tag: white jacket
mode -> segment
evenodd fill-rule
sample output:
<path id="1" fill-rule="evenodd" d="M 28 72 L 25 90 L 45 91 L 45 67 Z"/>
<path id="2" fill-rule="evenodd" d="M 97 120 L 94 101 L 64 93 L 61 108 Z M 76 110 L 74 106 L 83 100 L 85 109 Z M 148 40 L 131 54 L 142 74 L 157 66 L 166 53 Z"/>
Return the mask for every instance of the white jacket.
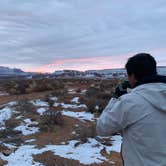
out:
<path id="1" fill-rule="evenodd" d="M 111 99 L 109 103 L 103 112 L 98 121 L 97 126 L 97 131 L 98 135 L 105 136 L 109 136 L 116 132 L 123 130 L 123 136 L 122 153 L 124 160 L 126 166 L 166 166 L 166 83 L 147 83 L 149 84 L 144 84 L 137 87 L 132 90 L 131 93 L 122 96 L 118 99 Z"/>

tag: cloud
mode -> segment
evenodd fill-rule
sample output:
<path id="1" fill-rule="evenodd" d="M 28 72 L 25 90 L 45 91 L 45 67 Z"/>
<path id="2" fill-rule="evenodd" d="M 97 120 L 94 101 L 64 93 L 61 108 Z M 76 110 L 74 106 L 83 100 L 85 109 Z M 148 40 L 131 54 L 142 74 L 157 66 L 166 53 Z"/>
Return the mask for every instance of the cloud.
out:
<path id="1" fill-rule="evenodd" d="M 145 51 L 152 52 L 160 64 L 165 65 L 166 58 L 162 57 L 165 52 L 166 44 L 166 33 L 165 29 L 166 25 L 165 19 L 166 15 L 166 2 L 163 0 L 134 1 L 130 0 L 125 0 L 121 2 L 116 0 L 90 0 L 92 1 L 86 0 L 69 0 L 71 1 L 63 0 L 27 0 L 20 1 L 16 0 L 1 0 L 0 5 L 0 59 L 1 57 L 0 65 L 17 66 L 26 69 L 39 69 L 50 64 L 55 64 L 52 62 L 65 62 L 65 64 L 59 64 L 59 67 L 53 65 L 51 70 L 56 69 L 60 69 L 68 67 L 71 68 L 71 60 L 77 59 L 78 61 L 74 61 L 75 66 L 79 67 L 79 59 L 82 61 L 85 58 L 95 58 L 100 59 L 101 56 L 106 60 L 110 58 L 116 59 L 117 66 L 124 63 L 119 59 L 119 55 L 132 55 L 132 53 Z M 96 66 L 84 61 L 84 66 L 90 66 L 94 67 Z M 103 63 L 107 63 L 102 60 L 102 63 L 96 63 L 99 65 L 103 65 Z M 161 50 L 156 55 L 154 50 Z"/>
<path id="2" fill-rule="evenodd" d="M 102 57 L 104 56 L 98 57 L 82 58 L 78 58 L 74 59 L 74 58 L 63 59 L 55 61 L 52 63 L 45 65 L 44 65 L 40 67 L 32 67 L 25 69 L 28 71 L 30 71 L 35 72 L 33 71 L 42 72 L 53 72 L 56 70 L 61 70 L 66 69 L 77 70 L 84 71 L 94 69 L 102 69 L 115 68 L 119 68 L 123 66 L 124 68 L 124 64 L 123 63 L 127 61 L 127 55 L 119 55 L 118 58 L 122 60 L 120 61 L 116 58 L 118 57 Z"/>

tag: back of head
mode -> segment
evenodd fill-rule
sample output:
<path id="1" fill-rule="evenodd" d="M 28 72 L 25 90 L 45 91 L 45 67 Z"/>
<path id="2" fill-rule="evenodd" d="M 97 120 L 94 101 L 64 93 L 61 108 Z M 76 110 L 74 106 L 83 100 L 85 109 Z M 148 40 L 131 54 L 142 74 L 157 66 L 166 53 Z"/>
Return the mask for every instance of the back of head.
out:
<path id="1" fill-rule="evenodd" d="M 127 73 L 129 76 L 133 74 L 134 74 L 138 82 L 139 81 L 141 80 L 145 77 L 149 77 L 158 75 L 157 74 L 157 66 L 156 61 L 150 54 L 144 53 L 140 53 L 135 55 L 134 56 L 129 58 L 127 63 L 126 64 L 125 68 L 126 66 Z"/>

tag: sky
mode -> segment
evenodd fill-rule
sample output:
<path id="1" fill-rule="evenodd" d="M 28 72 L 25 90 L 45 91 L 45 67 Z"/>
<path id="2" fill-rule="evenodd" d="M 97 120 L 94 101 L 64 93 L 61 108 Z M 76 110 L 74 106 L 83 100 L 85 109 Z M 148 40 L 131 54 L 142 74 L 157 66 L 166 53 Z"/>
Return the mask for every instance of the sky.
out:
<path id="1" fill-rule="evenodd" d="M 13 68 L 20 68 L 25 71 L 48 72 L 52 72 L 56 70 L 71 69 L 84 71 L 94 69 L 101 69 L 120 68 L 124 66 L 128 58 L 139 52 L 147 52 L 152 54 L 155 58 L 160 66 L 166 66 L 166 20 L 166 0 L 138 0 L 140 1 L 126 0 L 121 1 L 119 0 L 0 0 L 0 66 L 7 66 Z"/>

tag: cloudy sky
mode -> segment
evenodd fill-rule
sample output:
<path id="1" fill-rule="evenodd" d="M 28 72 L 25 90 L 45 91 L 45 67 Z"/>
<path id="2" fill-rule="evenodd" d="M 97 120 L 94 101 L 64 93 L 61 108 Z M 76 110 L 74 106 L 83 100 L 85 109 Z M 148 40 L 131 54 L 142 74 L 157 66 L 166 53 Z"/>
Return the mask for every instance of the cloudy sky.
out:
<path id="1" fill-rule="evenodd" d="M 26 71 L 30 71 L 51 72 L 55 70 L 70 69 L 84 70 L 93 69 L 113 68 L 124 67 L 127 58 L 138 52 L 148 52 L 154 55 L 159 65 L 166 65 L 166 0 L 138 0 L 140 1 L 126 0 L 121 1 L 119 0 L 0 0 L 0 66 L 4 66 L 21 68 Z"/>

